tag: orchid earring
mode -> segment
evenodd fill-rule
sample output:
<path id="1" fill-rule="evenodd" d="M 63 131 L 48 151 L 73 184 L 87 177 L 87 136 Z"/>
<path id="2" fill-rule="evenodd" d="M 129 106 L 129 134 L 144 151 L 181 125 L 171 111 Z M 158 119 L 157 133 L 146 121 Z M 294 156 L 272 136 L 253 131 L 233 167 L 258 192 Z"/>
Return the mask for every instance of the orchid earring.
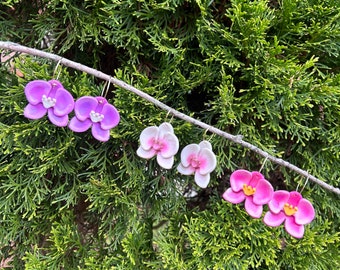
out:
<path id="1" fill-rule="evenodd" d="M 259 171 L 255 171 L 251 172 L 242 169 L 238 170 L 232 173 L 230 177 L 230 187 L 222 195 L 223 199 L 229 202 L 234 204 L 238 204 L 245 201 L 245 210 L 251 217 L 256 218 L 260 218 L 262 214 L 263 210 L 263 205 L 267 204 L 271 200 L 273 196 L 274 191 L 272 185 L 265 178 L 260 172 L 268 158 L 267 156 Z"/>
<path id="2" fill-rule="evenodd" d="M 204 140 L 197 144 L 190 144 L 183 148 L 181 155 L 181 162 L 177 168 L 178 172 L 184 175 L 194 175 L 195 182 L 198 186 L 202 188 L 206 188 L 210 181 L 210 173 L 216 168 L 217 162 L 216 157 L 212 150 L 212 147 L 209 141 Z"/>
<path id="3" fill-rule="evenodd" d="M 35 120 L 41 118 L 47 114 L 50 121 L 55 125 L 61 127 L 67 126 L 69 120 L 68 115 L 74 108 L 74 100 L 72 96 L 63 86 L 57 79 L 52 80 L 48 81 L 40 80 L 35 80 L 27 84 L 24 89 L 25 95 L 29 103 L 24 110 L 24 115 L 26 118 Z M 56 69 L 60 62 L 59 60 Z"/>
<path id="4" fill-rule="evenodd" d="M 105 142 L 109 140 L 110 136 L 110 130 L 119 124 L 120 116 L 118 111 L 113 105 L 109 104 L 105 97 L 101 96 L 94 97 L 90 96 L 85 96 L 78 99 L 75 103 L 74 109 L 75 115 L 71 120 L 69 124 L 69 128 L 75 132 L 84 132 L 91 128 L 91 131 L 94 138 L 100 141 Z M 109 84 L 111 80 L 110 77 Z"/>
<path id="5" fill-rule="evenodd" d="M 149 159 L 153 158 L 155 155 L 158 164 L 165 169 L 171 169 L 173 165 L 174 161 L 174 157 L 178 151 L 179 147 L 179 142 L 177 137 L 174 133 L 173 127 L 170 123 L 164 122 L 159 127 L 155 126 L 148 127 L 143 130 L 140 135 L 140 145 L 137 151 L 137 155 L 142 158 Z"/>
<path id="6" fill-rule="evenodd" d="M 279 226 L 284 222 L 284 227 L 287 232 L 292 236 L 296 238 L 302 238 L 304 234 L 304 225 L 311 223 L 315 216 L 315 211 L 313 206 L 308 200 L 303 198 L 301 194 L 304 188 L 303 186 L 301 192 L 295 191 L 290 192 L 283 190 L 279 190 L 274 192 L 272 200 L 268 203 L 269 211 L 265 215 L 263 220 L 265 224 L 271 227 L 275 227 Z M 308 180 L 307 177 L 306 184 Z"/>
<path id="7" fill-rule="evenodd" d="M 261 173 L 256 171 L 252 172 L 247 171 L 241 169 L 236 171 L 231 174 L 230 179 L 230 187 L 222 195 L 223 199 L 229 202 L 234 204 L 238 204 L 245 201 L 245 210 L 251 217 L 256 218 L 260 218 L 262 214 L 263 210 L 263 205 L 267 204 L 272 198 L 273 194 L 273 188 L 271 184 L 267 181 Z"/>

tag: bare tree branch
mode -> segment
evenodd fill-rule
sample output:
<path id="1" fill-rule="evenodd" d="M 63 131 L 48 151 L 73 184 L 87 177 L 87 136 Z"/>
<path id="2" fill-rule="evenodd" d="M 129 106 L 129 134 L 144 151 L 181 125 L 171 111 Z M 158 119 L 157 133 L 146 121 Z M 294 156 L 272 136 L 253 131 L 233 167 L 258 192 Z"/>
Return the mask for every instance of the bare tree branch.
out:
<path id="1" fill-rule="evenodd" d="M 57 62 L 63 65 L 86 73 L 107 81 L 112 83 L 141 97 L 178 118 L 191 123 L 202 128 L 227 139 L 248 149 L 266 158 L 272 162 L 285 167 L 307 178 L 327 190 L 340 195 L 340 189 L 328 184 L 296 166 L 282 159 L 275 157 L 253 145 L 243 140 L 241 135 L 232 135 L 219 129 L 193 118 L 174 109 L 136 88 L 122 81 L 95 69 L 89 67 L 54 54 L 35 49 L 10 42 L 0 41 L 0 48 L 49 59 Z"/>

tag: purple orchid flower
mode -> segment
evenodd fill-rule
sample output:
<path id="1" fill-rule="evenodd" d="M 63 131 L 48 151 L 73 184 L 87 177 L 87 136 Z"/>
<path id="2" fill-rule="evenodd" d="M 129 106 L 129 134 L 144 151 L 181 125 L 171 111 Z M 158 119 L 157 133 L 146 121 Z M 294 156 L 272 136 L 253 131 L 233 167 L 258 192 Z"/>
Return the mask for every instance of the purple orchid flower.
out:
<path id="1" fill-rule="evenodd" d="M 68 115 L 74 108 L 74 100 L 71 94 L 66 90 L 64 88 L 60 82 L 56 80 L 45 81 L 43 80 L 35 80 L 26 84 L 24 91 L 29 104 L 25 107 L 24 112 L 24 117 L 31 119 L 39 119 L 43 117 L 47 113 L 50 121 L 55 125 L 61 127 L 67 126 L 69 120 Z"/>
<path id="2" fill-rule="evenodd" d="M 222 196 L 226 201 L 236 204 L 243 202 L 245 199 L 245 210 L 251 217 L 255 218 L 259 218 L 262 214 L 263 209 L 263 205 L 268 203 L 272 199 L 273 193 L 273 189 L 272 185 L 268 182 L 260 172 L 250 172 L 246 170 L 237 170 L 231 174 L 230 179 L 230 188 L 226 190 Z"/>
<path id="3" fill-rule="evenodd" d="M 104 142 L 108 141 L 110 137 L 110 130 L 119 124 L 120 116 L 118 111 L 113 105 L 109 104 L 107 100 L 103 97 L 99 96 L 97 97 L 85 96 L 78 99 L 75 103 L 74 109 L 75 115 L 71 120 L 69 124 L 70 129 L 75 132 L 82 132 L 87 131 L 91 126 L 92 135 L 98 140 Z"/>
<path id="4" fill-rule="evenodd" d="M 140 135 L 140 146 L 137 150 L 137 155 L 143 158 L 149 159 L 157 155 L 157 161 L 160 166 L 166 169 L 170 169 L 173 165 L 174 161 L 174 155 L 178 152 L 179 146 L 179 142 L 177 137 L 174 133 L 172 125 L 169 123 L 162 123 L 159 127 L 155 126 L 148 127 L 143 130 Z"/>
<path id="5" fill-rule="evenodd" d="M 211 144 L 207 141 L 203 141 L 198 144 L 190 144 L 183 148 L 181 155 L 181 162 L 176 169 L 182 174 L 186 175 L 190 175 L 194 174 L 195 181 L 198 186 L 202 188 L 206 188 L 210 181 L 210 174 L 216 167 L 217 163 L 215 154 L 213 153 Z"/>
<path id="6" fill-rule="evenodd" d="M 304 225 L 309 224 L 313 220 L 315 216 L 315 212 L 313 206 L 308 200 L 304 199 L 300 193 L 295 191 L 290 192 L 283 190 L 279 190 L 274 193 L 272 200 L 268 204 L 270 211 L 266 213 L 263 220 L 265 224 L 272 227 L 276 227 L 280 225 L 284 222 L 285 230 L 291 235 L 296 238 L 302 238 L 304 234 Z"/>

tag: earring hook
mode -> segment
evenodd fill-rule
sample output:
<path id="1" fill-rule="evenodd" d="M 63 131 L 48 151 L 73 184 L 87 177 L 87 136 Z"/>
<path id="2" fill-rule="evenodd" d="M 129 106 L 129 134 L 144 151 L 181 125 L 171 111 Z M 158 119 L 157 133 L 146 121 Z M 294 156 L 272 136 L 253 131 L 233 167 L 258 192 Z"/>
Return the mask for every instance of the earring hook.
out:
<path id="1" fill-rule="evenodd" d="M 214 133 L 212 134 L 211 135 L 209 139 L 204 139 L 207 137 L 207 133 L 210 131 L 210 127 L 209 127 L 204 131 L 203 136 L 203 140 L 206 140 L 210 142 L 210 141 L 213 137 L 215 134 Z"/>
<path id="2" fill-rule="evenodd" d="M 259 170 L 260 173 L 264 167 L 265 164 L 269 157 L 269 156 L 268 154 L 265 158 L 265 159 L 262 164 Z"/>
<path id="3" fill-rule="evenodd" d="M 300 192 L 301 193 L 302 193 L 308 182 L 310 177 L 310 176 L 309 172 L 306 180 Z"/>
<path id="4" fill-rule="evenodd" d="M 63 58 L 60 58 L 59 61 L 58 61 L 53 73 L 53 77 L 55 77 L 55 74 Z M 58 80 L 61 73 L 61 69 L 60 69 L 55 79 Z"/>
<path id="5" fill-rule="evenodd" d="M 102 91 L 101 94 L 102 97 L 106 97 L 107 94 L 110 86 L 112 77 L 110 76 L 108 81 L 105 83 Z"/>
<path id="6" fill-rule="evenodd" d="M 169 116 L 171 112 L 171 110 L 168 110 L 168 111 L 166 115 L 165 119 L 166 121 Z M 171 123 L 174 117 L 173 113 L 169 121 L 169 123 Z"/>
<path id="7" fill-rule="evenodd" d="M 205 140 L 206 135 L 207 137 L 207 132 L 209 131 L 210 127 L 209 127 L 204 131 L 203 136 L 203 140 Z"/>

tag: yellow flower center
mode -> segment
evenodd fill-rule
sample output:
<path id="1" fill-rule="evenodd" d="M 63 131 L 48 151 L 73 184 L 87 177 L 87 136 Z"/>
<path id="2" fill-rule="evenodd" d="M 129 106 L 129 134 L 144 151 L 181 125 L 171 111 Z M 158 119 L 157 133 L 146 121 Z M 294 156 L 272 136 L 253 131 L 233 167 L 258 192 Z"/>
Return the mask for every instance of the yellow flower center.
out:
<path id="1" fill-rule="evenodd" d="M 295 206 L 294 208 L 294 206 L 287 203 L 285 203 L 284 207 L 284 211 L 287 216 L 291 216 L 295 214 L 298 210 L 299 209 Z"/>
<path id="2" fill-rule="evenodd" d="M 249 196 L 254 194 L 256 192 L 256 188 L 253 188 L 252 186 L 245 184 L 243 186 L 243 190 L 245 194 L 245 195 Z"/>

